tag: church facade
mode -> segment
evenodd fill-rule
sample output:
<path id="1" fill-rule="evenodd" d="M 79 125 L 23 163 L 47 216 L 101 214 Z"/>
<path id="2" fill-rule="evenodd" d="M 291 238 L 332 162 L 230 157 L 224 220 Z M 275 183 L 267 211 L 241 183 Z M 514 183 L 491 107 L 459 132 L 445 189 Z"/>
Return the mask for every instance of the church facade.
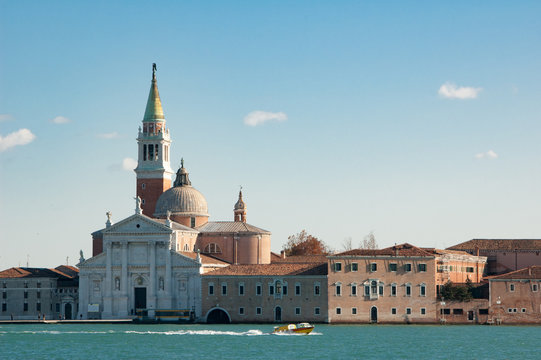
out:
<path id="1" fill-rule="evenodd" d="M 135 214 L 114 224 L 109 213 L 105 228 L 92 232 L 92 257 L 85 260 L 82 255 L 78 266 L 80 270 L 79 311 L 78 318 L 86 319 L 99 318 L 103 319 L 124 318 L 143 313 L 150 318 L 155 317 L 157 311 L 175 309 L 188 311 L 196 319 L 201 318 L 201 275 L 206 272 L 233 264 L 269 264 L 271 255 L 270 247 L 271 233 L 246 222 L 247 210 L 241 191 L 234 206 L 233 221 L 210 221 L 207 202 L 203 194 L 193 187 L 183 160 L 174 180 L 170 162 L 171 137 L 165 119 L 157 84 L 155 63 L 153 65 L 151 85 L 143 120 L 137 137 L 138 151 L 138 165 L 134 170 L 136 174 L 136 204 Z"/>

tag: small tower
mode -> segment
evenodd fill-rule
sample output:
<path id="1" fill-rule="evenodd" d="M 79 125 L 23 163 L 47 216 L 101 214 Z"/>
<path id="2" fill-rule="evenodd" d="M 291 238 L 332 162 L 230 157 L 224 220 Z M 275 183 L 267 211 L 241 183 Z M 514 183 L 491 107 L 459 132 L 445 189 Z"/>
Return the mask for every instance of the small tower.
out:
<path id="1" fill-rule="evenodd" d="M 160 195 L 171 187 L 171 180 L 173 173 L 170 164 L 170 158 L 169 154 L 171 141 L 168 128 L 166 129 L 165 119 L 158 90 L 156 76 L 156 64 L 153 64 L 151 85 L 141 129 L 140 126 L 137 140 L 138 144 L 138 164 L 135 170 L 137 179 L 137 185 L 136 194 L 141 200 L 142 214 L 152 217 L 155 210 L 156 203 Z"/>
<path id="2" fill-rule="evenodd" d="M 238 200 L 235 205 L 234 210 L 234 221 L 237 222 L 242 222 L 246 223 L 246 205 L 243 200 L 242 197 L 242 186 L 239 192 L 239 196 Z"/>

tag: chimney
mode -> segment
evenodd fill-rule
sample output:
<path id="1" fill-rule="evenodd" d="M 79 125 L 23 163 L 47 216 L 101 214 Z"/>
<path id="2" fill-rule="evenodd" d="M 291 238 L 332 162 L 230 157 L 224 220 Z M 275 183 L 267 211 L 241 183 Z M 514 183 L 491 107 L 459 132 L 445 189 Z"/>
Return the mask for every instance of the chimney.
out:
<path id="1" fill-rule="evenodd" d="M 479 247 L 477 246 L 475 246 L 475 255 L 478 256 L 479 256 Z"/>
<path id="2" fill-rule="evenodd" d="M 528 273 L 530 277 L 532 274 L 532 267 L 530 267 L 532 266 L 528 267 Z"/>
<path id="3" fill-rule="evenodd" d="M 280 254 L 280 258 L 283 259 L 287 258 L 286 257 L 285 251 L 283 250 L 281 250 Z"/>

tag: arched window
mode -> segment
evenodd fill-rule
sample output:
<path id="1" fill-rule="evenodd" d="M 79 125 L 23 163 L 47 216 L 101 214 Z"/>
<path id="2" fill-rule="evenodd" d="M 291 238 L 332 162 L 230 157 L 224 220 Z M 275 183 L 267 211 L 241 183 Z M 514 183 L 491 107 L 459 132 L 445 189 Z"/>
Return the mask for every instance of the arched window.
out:
<path id="1" fill-rule="evenodd" d="M 184 251 L 189 251 L 189 245 L 187 244 L 185 244 L 183 250 Z"/>
<path id="2" fill-rule="evenodd" d="M 211 243 L 207 245 L 204 250 L 205 253 L 222 253 L 222 252 L 218 244 L 214 243 Z"/>
<path id="3" fill-rule="evenodd" d="M 374 280 L 372 281 L 371 282 L 371 293 L 375 295 L 379 294 L 378 293 L 378 282 Z"/>

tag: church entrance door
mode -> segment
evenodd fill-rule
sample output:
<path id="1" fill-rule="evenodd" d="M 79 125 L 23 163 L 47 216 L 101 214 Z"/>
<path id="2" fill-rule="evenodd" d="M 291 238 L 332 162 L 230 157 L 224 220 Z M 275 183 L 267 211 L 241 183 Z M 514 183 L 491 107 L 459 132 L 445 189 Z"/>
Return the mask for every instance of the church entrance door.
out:
<path id="1" fill-rule="evenodd" d="M 134 300 L 135 298 L 134 304 L 135 309 L 145 309 L 147 305 L 146 304 L 147 297 L 146 296 L 146 287 L 135 287 L 134 290 Z"/>
<path id="2" fill-rule="evenodd" d="M 64 315 L 65 319 L 70 320 L 72 319 L 72 305 L 70 303 L 66 303 L 65 306 L 64 311 Z"/>

